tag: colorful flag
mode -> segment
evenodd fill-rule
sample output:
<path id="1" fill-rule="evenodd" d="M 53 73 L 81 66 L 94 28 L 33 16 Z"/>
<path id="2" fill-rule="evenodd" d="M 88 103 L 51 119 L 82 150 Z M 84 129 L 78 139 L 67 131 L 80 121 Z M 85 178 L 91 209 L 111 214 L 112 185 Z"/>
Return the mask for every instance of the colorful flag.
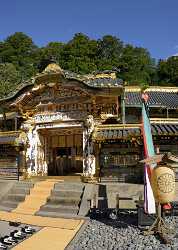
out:
<path id="1" fill-rule="evenodd" d="M 145 158 L 151 157 L 155 155 L 154 147 L 153 142 L 151 130 L 150 120 L 149 119 L 147 102 L 148 98 L 144 98 L 144 96 L 141 97 L 145 100 L 143 100 L 142 109 L 142 131 L 144 146 L 144 150 Z M 152 170 L 156 165 L 156 163 L 151 163 L 153 164 L 145 164 L 144 171 L 144 209 L 146 213 L 151 214 L 155 213 L 156 212 L 155 201 L 152 188 L 151 185 L 151 178 Z"/>

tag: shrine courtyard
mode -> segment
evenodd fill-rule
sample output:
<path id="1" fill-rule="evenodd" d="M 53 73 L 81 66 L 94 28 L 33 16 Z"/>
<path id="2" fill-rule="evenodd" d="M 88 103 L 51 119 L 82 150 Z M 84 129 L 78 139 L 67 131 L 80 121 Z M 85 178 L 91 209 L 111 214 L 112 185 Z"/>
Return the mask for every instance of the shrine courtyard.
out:
<path id="1" fill-rule="evenodd" d="M 142 126 L 141 121 L 142 111 L 141 89 L 137 86 L 126 86 L 122 80 L 118 78 L 115 71 L 96 72 L 86 75 L 81 75 L 61 69 L 59 65 L 51 63 L 41 73 L 24 83 L 6 97 L 0 101 L 6 111 L 6 120 L 1 113 L 0 118 L 0 224 L 1 231 L 0 240 L 1 249 L 22 249 L 26 250 L 50 249 L 54 250 L 111 249 L 178 249 L 178 244 L 176 236 L 172 241 L 172 245 L 165 245 L 160 238 L 153 236 L 143 236 L 142 227 L 144 223 L 148 225 L 153 222 L 153 218 L 138 217 L 143 208 L 143 165 L 140 161 L 144 159 Z M 151 129 L 155 153 L 162 154 L 169 152 L 174 156 L 178 156 L 178 88 L 152 86 L 144 90 L 148 97 L 148 101 Z M 177 214 L 167 214 L 166 219 L 177 229 Z M 170 162 L 171 167 L 174 168 L 176 180 L 178 180 L 178 165 Z M 178 187 L 176 182 L 176 200 L 178 199 Z"/>
<path id="2" fill-rule="evenodd" d="M 177 249 L 178 245 L 178 241 L 176 237 L 171 245 L 166 245 L 157 237 L 153 235 L 149 236 L 143 236 L 141 227 L 138 226 L 138 219 L 136 205 L 136 201 L 142 196 L 143 188 L 143 184 L 111 183 L 104 184 L 98 183 L 83 183 L 68 177 L 64 180 L 60 179 L 53 179 L 26 181 L 0 181 L 1 194 L 0 197 L 0 230 L 1 238 L 6 235 L 10 235 L 13 231 L 29 225 L 36 231 L 31 234 L 28 234 L 25 239 L 19 241 L 8 246 L 8 249 L 53 249 L 59 250 L 65 249 L 67 250 L 94 249 Z M 177 230 L 178 216 L 167 216 L 166 220 L 175 225 Z M 91 213 L 91 207 L 96 208 L 98 213 Z M 176 199 L 178 196 L 178 186 L 176 182 Z M 120 198 L 118 206 L 116 197 L 119 193 Z M 63 198 L 59 200 L 58 191 Z M 119 212 L 117 216 L 115 212 L 117 207 Z M 80 201 L 77 197 L 80 196 Z"/>

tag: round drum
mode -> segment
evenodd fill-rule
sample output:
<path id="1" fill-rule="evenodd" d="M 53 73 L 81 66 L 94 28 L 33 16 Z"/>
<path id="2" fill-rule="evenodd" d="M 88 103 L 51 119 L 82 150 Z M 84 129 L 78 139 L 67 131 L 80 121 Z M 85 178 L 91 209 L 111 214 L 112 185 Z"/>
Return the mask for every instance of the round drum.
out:
<path id="1" fill-rule="evenodd" d="M 174 201 L 175 197 L 175 174 L 171 167 L 170 167 L 166 165 L 159 165 L 153 169 L 151 176 L 151 182 L 154 195 L 156 201 L 162 204 L 167 203 Z"/>

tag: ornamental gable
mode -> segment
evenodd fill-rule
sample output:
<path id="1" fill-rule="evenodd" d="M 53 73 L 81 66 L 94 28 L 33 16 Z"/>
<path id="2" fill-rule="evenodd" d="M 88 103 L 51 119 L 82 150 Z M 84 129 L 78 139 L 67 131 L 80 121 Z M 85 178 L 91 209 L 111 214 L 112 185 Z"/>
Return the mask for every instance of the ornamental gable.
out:
<path id="1" fill-rule="evenodd" d="M 51 86 L 47 85 L 49 86 L 40 86 L 37 90 L 37 88 L 32 89 L 32 90 L 22 94 L 10 105 L 13 106 L 20 107 L 24 110 L 32 109 L 41 105 L 50 104 L 60 104 L 77 102 L 83 99 L 89 98 L 90 96 L 87 92 L 79 88 L 75 88 L 59 86 L 53 85 L 55 86 Z"/>

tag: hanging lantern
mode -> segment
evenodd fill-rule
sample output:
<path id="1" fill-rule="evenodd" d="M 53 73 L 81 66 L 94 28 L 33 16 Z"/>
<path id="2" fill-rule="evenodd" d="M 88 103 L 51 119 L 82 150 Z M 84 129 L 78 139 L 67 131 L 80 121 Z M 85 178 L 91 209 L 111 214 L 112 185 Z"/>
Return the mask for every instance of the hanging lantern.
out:
<path id="1" fill-rule="evenodd" d="M 175 174 L 172 168 L 166 165 L 166 164 L 164 165 L 159 165 L 153 169 L 152 173 L 151 174 L 151 183 L 155 199 L 155 200 L 161 204 L 168 203 L 174 201 L 175 197 Z"/>

